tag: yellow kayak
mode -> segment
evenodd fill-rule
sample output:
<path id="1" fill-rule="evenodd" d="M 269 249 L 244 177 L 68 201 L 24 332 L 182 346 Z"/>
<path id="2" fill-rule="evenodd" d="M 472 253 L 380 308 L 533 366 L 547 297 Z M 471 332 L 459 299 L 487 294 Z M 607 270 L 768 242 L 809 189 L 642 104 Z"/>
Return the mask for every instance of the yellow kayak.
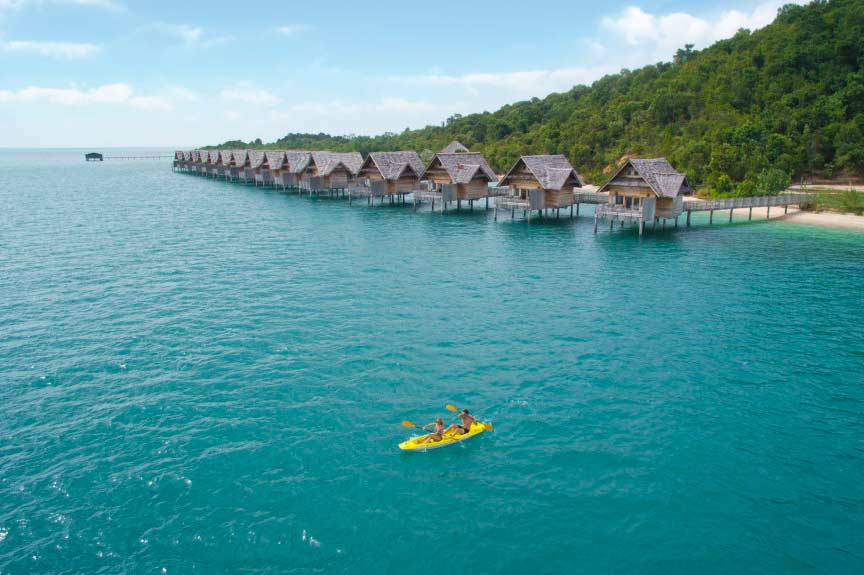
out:
<path id="1" fill-rule="evenodd" d="M 412 438 L 399 444 L 399 449 L 407 451 L 425 451 L 459 443 L 471 437 L 473 437 L 481 433 L 485 430 L 485 425 L 479 422 L 474 422 L 468 433 L 457 434 L 455 430 L 444 434 L 441 440 L 428 443 L 421 443 L 428 436 L 426 435 Z"/>

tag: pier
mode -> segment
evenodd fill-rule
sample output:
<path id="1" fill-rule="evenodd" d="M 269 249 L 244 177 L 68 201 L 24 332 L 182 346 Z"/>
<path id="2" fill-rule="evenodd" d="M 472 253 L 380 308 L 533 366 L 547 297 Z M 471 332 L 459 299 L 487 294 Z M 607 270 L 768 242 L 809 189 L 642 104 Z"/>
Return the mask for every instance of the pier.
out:
<path id="1" fill-rule="evenodd" d="M 500 182 L 487 181 L 493 174 L 478 154 L 438 154 L 428 168 L 419 174 L 421 163 L 414 152 L 373 152 L 364 162 L 357 154 L 293 151 L 258 151 L 244 150 L 209 152 L 196 150 L 174 154 L 173 171 L 215 178 L 222 176 L 225 181 L 266 186 L 310 196 L 346 199 L 351 203 L 356 199 L 365 199 L 368 206 L 403 205 L 410 204 L 415 211 L 425 202 L 443 214 L 454 202 L 459 210 L 464 200 L 471 211 L 477 199 L 485 200 L 485 210 L 494 209 L 494 220 L 498 221 L 499 211 L 509 212 L 512 220 L 519 213 L 530 222 L 534 213 L 540 219 L 560 219 L 562 208 L 571 219 L 579 217 L 582 204 L 594 205 L 594 233 L 598 232 L 601 221 L 608 222 L 611 230 L 626 223 L 638 225 L 640 238 L 649 224 L 652 230 L 670 225 L 678 229 L 681 216 L 690 228 L 692 212 L 709 212 L 708 225 L 714 224 L 715 212 L 728 213 L 728 222 L 732 221 L 735 210 L 748 209 L 747 221 L 753 221 L 753 208 L 767 208 L 766 220 L 772 208 L 804 207 L 813 200 L 808 193 L 790 192 L 778 195 L 704 200 L 684 199 L 693 193 L 684 174 L 677 173 L 663 158 L 649 160 L 630 159 L 596 192 L 581 191 L 585 184 L 563 156 L 523 156 Z M 105 159 L 139 159 L 162 158 L 167 156 L 105 157 Z"/>

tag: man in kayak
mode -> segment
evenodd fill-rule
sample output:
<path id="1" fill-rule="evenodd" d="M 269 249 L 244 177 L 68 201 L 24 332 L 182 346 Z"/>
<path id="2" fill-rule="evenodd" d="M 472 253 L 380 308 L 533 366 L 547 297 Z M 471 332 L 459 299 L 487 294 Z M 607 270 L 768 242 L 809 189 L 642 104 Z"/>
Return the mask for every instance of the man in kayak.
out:
<path id="1" fill-rule="evenodd" d="M 435 441 L 440 441 L 443 439 L 444 431 L 444 424 L 443 419 L 439 417 L 435 422 L 425 425 L 422 429 L 426 429 L 432 427 L 434 428 L 434 431 L 426 436 L 421 443 L 429 443 Z"/>
<path id="2" fill-rule="evenodd" d="M 454 431 L 456 435 L 461 435 L 469 432 L 473 423 L 477 420 L 471 415 L 467 409 L 463 409 L 458 415 L 461 421 L 461 424 L 453 424 L 445 430 L 445 433 L 452 431 Z"/>

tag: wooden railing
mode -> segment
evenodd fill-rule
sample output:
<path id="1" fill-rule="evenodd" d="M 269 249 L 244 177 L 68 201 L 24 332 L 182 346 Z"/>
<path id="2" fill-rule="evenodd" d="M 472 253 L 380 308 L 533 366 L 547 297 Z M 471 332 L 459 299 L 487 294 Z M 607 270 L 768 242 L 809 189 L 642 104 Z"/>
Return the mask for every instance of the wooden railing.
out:
<path id="1" fill-rule="evenodd" d="M 811 194 L 799 193 L 791 193 L 774 196 L 759 196 L 739 198 L 730 198 L 684 202 L 683 211 L 701 211 L 722 210 L 743 208 L 760 207 L 786 206 L 793 205 L 805 205 L 811 201 Z"/>

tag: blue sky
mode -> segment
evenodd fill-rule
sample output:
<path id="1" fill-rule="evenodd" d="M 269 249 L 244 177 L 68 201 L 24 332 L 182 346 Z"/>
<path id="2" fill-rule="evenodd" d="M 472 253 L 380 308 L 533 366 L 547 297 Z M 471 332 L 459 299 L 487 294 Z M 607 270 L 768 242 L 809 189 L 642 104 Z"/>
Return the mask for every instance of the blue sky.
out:
<path id="1" fill-rule="evenodd" d="M 99 0 L 0 0 L 0 147 L 195 146 L 236 138 L 272 140 L 291 131 L 371 134 L 439 123 L 451 114 L 493 110 L 506 103 L 569 89 L 574 84 L 591 82 L 605 74 L 669 59 L 686 42 L 701 48 L 742 28 L 756 29 L 772 21 L 783 0 L 718 0 L 711 3 L 681 0 L 637 0 L 594 2 L 558 0 L 472 0 L 411 3 L 390 1 L 325 3 L 285 1 L 228 2 Z"/>

